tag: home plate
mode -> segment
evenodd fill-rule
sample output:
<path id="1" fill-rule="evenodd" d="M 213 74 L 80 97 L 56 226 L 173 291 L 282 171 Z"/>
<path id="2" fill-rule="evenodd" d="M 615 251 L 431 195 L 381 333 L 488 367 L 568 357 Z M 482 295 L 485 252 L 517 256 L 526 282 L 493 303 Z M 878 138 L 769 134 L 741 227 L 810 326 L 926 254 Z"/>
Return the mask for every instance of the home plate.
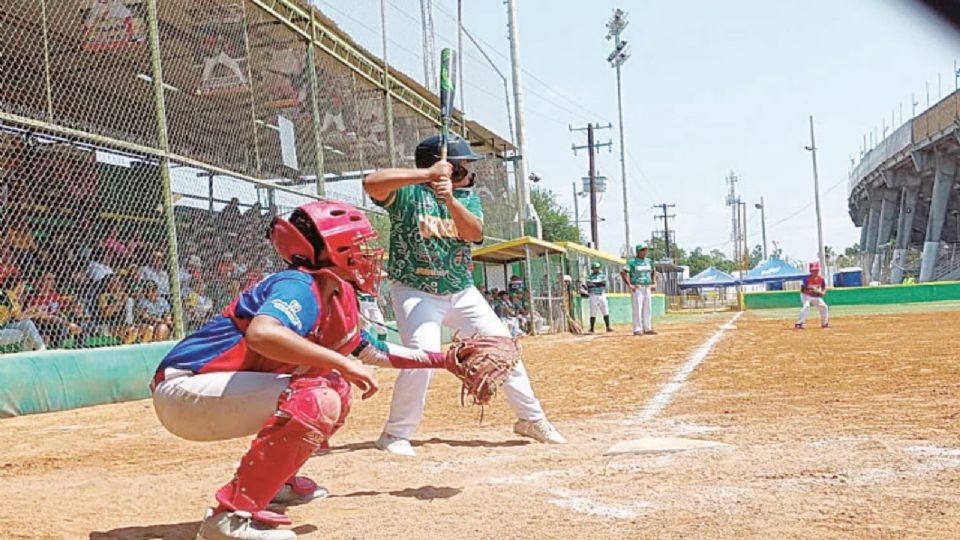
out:
<path id="1" fill-rule="evenodd" d="M 646 438 L 624 441 L 616 444 L 608 449 L 603 455 L 610 456 L 628 454 L 642 454 L 686 451 L 704 449 L 726 448 L 730 445 L 713 441 L 672 437 L 646 437 Z"/>

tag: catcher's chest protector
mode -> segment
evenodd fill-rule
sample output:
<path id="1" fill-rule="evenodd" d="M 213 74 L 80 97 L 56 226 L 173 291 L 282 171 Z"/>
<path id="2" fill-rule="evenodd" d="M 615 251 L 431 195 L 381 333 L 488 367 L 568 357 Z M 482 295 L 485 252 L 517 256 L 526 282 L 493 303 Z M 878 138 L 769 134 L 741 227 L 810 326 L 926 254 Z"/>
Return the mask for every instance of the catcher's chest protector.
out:
<path id="1" fill-rule="evenodd" d="M 315 274 L 311 287 L 314 297 L 320 308 L 320 314 L 314 327 L 306 336 L 310 341 L 347 356 L 354 351 L 359 344 L 361 337 L 359 329 L 360 315 L 355 290 L 349 282 L 345 281 L 331 271 L 325 269 Z M 224 315 L 231 319 L 237 328 L 246 333 L 251 320 L 238 317 L 236 313 L 237 299 L 224 310 Z M 333 289 L 327 298 L 322 293 L 323 289 Z M 255 354 L 251 351 L 247 354 Z"/>

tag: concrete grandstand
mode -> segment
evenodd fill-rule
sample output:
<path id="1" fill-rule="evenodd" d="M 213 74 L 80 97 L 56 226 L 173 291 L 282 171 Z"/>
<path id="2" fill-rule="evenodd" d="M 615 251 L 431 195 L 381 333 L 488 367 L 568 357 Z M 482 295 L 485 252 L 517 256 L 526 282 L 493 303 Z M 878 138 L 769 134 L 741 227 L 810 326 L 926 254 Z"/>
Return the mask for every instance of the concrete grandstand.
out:
<path id="1" fill-rule="evenodd" d="M 957 177 L 957 161 L 960 156 L 960 92 L 955 92 L 901 126 L 863 155 L 859 163 L 851 170 L 849 189 L 849 213 L 855 224 L 861 228 L 860 246 L 862 266 L 870 281 L 885 283 L 901 283 L 910 277 L 922 282 L 960 279 L 960 182 Z"/>

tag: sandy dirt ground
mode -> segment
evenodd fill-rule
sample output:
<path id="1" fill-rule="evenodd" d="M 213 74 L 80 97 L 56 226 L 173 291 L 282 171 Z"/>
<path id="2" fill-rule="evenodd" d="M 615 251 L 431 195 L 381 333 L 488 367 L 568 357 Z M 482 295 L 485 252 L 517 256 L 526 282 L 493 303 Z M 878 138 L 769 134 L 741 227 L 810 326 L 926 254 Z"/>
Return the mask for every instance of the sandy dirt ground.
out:
<path id="1" fill-rule="evenodd" d="M 511 432 L 512 415 L 502 399 L 487 409 L 481 426 L 476 408 L 459 408 L 458 386 L 448 374 L 438 374 L 430 391 L 426 418 L 415 442 L 418 458 L 393 457 L 372 448 L 387 409 L 394 374 L 381 370 L 382 394 L 357 405 L 329 454 L 311 459 L 303 470 L 332 490 L 330 499 L 287 509 L 301 538 L 460 538 L 959 538 L 960 527 L 960 311 L 838 317 L 830 330 L 793 331 L 791 321 L 747 313 L 730 326 L 731 314 L 681 318 L 660 326 L 658 336 L 632 337 L 623 328 L 611 335 L 542 337 L 523 341 L 535 388 L 553 420 L 572 442 L 563 446 L 544 446 L 516 437 Z M 179 441 L 160 428 L 148 400 L 0 421 L 0 538 L 133 539 L 191 539 L 214 490 L 229 478 L 248 440 L 202 444 Z M 694 451 L 606 456 L 611 444 L 651 436 L 681 437 L 724 443 L 722 447 Z M 697 369 L 676 375 L 697 352 L 704 353 Z M 714 349 L 701 348 L 713 335 Z"/>

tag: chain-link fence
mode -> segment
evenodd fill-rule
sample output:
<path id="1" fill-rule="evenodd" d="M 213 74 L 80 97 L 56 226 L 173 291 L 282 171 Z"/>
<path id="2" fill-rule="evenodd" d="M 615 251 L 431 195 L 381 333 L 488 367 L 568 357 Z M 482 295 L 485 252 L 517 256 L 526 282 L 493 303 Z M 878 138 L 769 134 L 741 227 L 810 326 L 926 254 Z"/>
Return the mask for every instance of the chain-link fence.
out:
<path id="1" fill-rule="evenodd" d="M 4 227 L 0 251 L 0 352 L 53 348 L 82 348 L 163 340 L 189 333 L 221 310 L 241 290 L 281 267 L 265 236 L 271 219 L 321 195 L 365 207 L 385 243 L 389 222 L 362 192 L 361 179 L 368 171 L 387 166 L 412 166 L 416 142 L 436 132 L 436 98 L 398 74 L 385 77 L 381 61 L 329 27 L 322 15 L 296 0 L 69 0 L 13 0 L 0 3 L 0 221 Z M 480 165 L 478 189 L 485 206 L 487 235 L 508 238 L 517 218 L 504 161 L 494 154 L 510 144 L 469 136 L 477 151 L 493 157 Z M 389 86 L 392 108 L 385 105 Z"/>

